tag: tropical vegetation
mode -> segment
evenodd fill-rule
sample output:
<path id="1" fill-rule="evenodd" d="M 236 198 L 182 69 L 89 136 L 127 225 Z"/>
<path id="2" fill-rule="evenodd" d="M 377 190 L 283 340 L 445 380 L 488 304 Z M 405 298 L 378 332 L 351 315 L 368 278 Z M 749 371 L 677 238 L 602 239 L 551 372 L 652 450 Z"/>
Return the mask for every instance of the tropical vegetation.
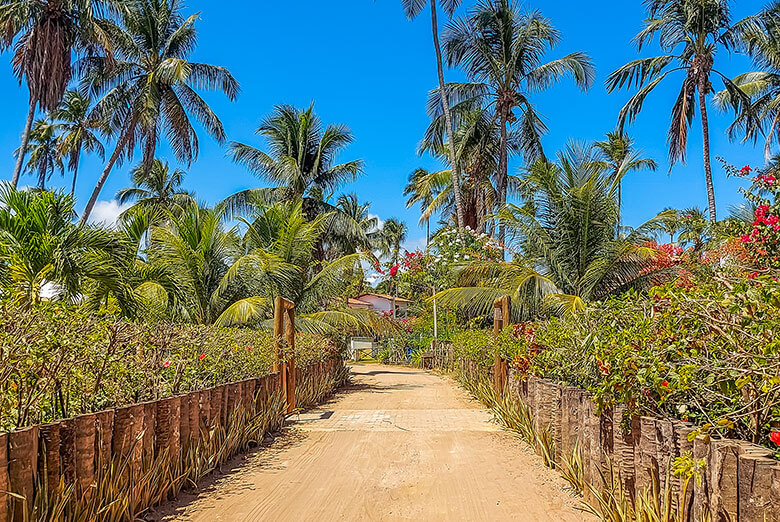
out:
<path id="1" fill-rule="evenodd" d="M 536 101 L 569 81 L 585 93 L 594 86 L 597 65 L 585 49 L 557 54 L 570 41 L 541 11 L 524 9 L 516 0 L 402 0 L 400 7 L 410 20 L 430 12 L 437 80 L 428 94 L 428 120 L 415 153 L 429 156 L 397 190 L 425 228 L 425 247 L 411 248 L 417 230 L 399 217 L 376 216 L 369 194 L 354 193 L 356 180 L 373 176 L 371 163 L 355 154 L 358 137 L 344 120 L 320 118 L 314 102 L 302 107 L 287 103 L 251 108 L 257 137 L 232 136 L 206 93 L 234 102 L 240 85 L 226 66 L 197 62 L 199 19 L 179 0 L 0 0 L 0 51 L 10 50 L 13 73 L 29 90 L 29 109 L 13 168 L 0 188 L 0 430 L 47 421 L 112 406 L 157 398 L 267 372 L 276 357 L 271 331 L 275 298 L 283 297 L 295 304 L 298 359 L 311 362 L 344 348 L 352 335 L 385 340 L 384 360 L 412 346 L 416 360 L 435 342 L 453 340 L 457 355 L 487 366 L 498 353 L 522 372 L 588 388 L 603 409 L 622 403 L 630 413 L 654 413 L 697 422 L 703 435 L 738 437 L 773 447 L 780 438 L 778 366 L 780 247 L 780 159 L 772 153 L 780 141 L 780 2 L 735 22 L 729 0 L 647 0 L 645 24 L 635 40 L 640 53 L 657 43 L 664 55 L 634 58 L 606 77 L 606 91 L 632 90 L 613 127 L 551 151 L 543 138 L 552 127 L 567 124 L 545 118 Z M 661 168 L 644 136 L 632 130 L 648 100 L 676 77 L 667 141 L 669 164 L 685 163 L 689 133 L 697 117 L 702 127 L 702 173 L 707 196 L 706 209 L 693 200 L 673 209 L 663 195 L 647 221 L 636 223 L 624 213 L 629 180 Z M 744 204 L 718 220 L 709 142 L 716 132 L 748 142 L 762 140 L 764 164 L 733 166 L 721 158 L 724 171 L 743 182 Z M 227 159 L 259 179 L 209 202 L 191 181 L 204 134 L 226 149 Z M 114 223 L 95 224 L 94 210 L 109 177 L 121 168 L 130 176 L 113 198 L 122 211 Z M 410 318 L 350 307 L 368 290 L 408 300 Z M 496 340 L 489 331 L 495 299 L 510 296 L 512 324 Z M 753 70 L 729 78 L 720 67 L 737 51 L 751 58 Z M 709 115 L 715 106 L 733 123 L 717 130 Z M 76 201 L 79 186 L 91 189 L 89 201 Z M 21 187 L 20 175 L 34 177 L 36 187 Z"/>

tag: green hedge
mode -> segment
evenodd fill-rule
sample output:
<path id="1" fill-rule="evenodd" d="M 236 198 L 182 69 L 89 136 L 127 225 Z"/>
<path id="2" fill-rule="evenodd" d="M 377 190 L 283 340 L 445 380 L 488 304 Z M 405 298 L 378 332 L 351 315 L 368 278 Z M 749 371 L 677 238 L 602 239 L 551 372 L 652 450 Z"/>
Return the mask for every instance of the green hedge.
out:
<path id="1" fill-rule="evenodd" d="M 50 304 L 28 310 L 4 303 L 0 308 L 0 430 L 46 422 L 116 406 L 146 401 L 262 375 L 270 372 L 274 359 L 273 336 L 265 331 L 180 324 L 151 324 L 122 321 L 110 316 L 96 316 L 72 307 Z M 297 334 L 295 352 L 298 366 L 314 362 L 338 351 L 337 347 L 327 339 L 315 335 Z"/>
<path id="2" fill-rule="evenodd" d="M 627 405 L 629 413 L 658 415 L 688 420 L 702 427 L 703 433 L 713 432 L 778 448 L 770 438 L 771 432 L 780 431 L 780 285 L 769 277 L 751 279 L 723 277 L 699 284 L 686 280 L 653 289 L 648 297 L 631 292 L 606 302 L 593 304 L 585 314 L 565 319 L 555 318 L 506 328 L 496 344 L 487 331 L 467 331 L 454 336 L 456 353 L 488 367 L 497 351 L 510 360 L 517 371 L 588 389 L 602 409 L 620 403 Z"/>

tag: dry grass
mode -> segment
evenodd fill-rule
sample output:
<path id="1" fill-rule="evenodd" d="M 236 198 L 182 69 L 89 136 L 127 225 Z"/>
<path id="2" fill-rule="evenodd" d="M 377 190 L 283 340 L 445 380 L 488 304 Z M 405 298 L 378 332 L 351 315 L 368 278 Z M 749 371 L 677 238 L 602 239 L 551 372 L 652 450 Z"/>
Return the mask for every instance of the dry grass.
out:
<path id="1" fill-rule="evenodd" d="M 624 489 L 619 471 L 615 470 L 611 461 L 607 459 L 607 469 L 600 472 L 599 487 L 585 481 L 581 449 L 576 443 L 570 455 L 560 455 L 560 464 L 556 464 L 556 450 L 554 438 L 549 427 L 540 428 L 535 423 L 529 408 L 510 392 L 497 394 L 490 379 L 486 374 L 473 376 L 460 369 L 454 374 L 464 387 L 494 412 L 499 422 L 506 428 L 516 433 L 541 456 L 546 466 L 558 470 L 574 492 L 582 496 L 587 490 L 594 500 L 590 502 L 583 502 L 584 509 L 607 522 L 688 522 L 693 519 L 690 505 L 692 482 L 701 480 L 704 462 L 694 460 L 690 454 L 677 458 L 669 469 L 662 490 L 656 476 L 651 481 L 651 486 L 638 493 L 634 500 Z M 678 498 L 672 487 L 673 477 L 681 478 L 682 488 Z M 710 522 L 710 517 L 706 515 L 695 522 Z"/>
<path id="2" fill-rule="evenodd" d="M 62 481 L 56 491 L 49 492 L 44 480 L 37 484 L 35 497 L 31 507 L 22 496 L 12 495 L 13 500 L 25 504 L 23 522 L 76 522 L 97 521 L 106 522 L 135 521 L 149 508 L 176 497 L 183 488 L 194 489 L 203 478 L 240 453 L 261 442 L 265 434 L 280 429 L 284 424 L 286 406 L 283 393 L 277 392 L 258 404 L 259 396 L 255 396 L 249 408 L 239 403 L 231 413 L 226 428 L 216 422 L 208 427 L 202 426 L 198 437 L 194 437 L 175 455 L 167 451 L 136 463 L 133 458 L 137 444 L 142 444 L 143 433 L 139 435 L 131 449 L 124 455 L 116 455 L 108 462 L 97 462 L 97 475 L 94 483 L 79 496 L 72 485 L 66 486 Z M 343 366 L 330 373 L 305 371 L 296 389 L 299 407 L 309 407 L 320 401 L 346 380 L 349 371 Z"/>

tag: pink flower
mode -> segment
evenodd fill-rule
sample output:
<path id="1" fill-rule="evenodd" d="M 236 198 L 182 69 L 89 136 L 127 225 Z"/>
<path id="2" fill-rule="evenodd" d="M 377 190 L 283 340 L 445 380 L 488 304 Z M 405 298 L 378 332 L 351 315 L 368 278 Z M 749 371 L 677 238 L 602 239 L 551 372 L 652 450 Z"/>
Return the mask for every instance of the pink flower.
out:
<path id="1" fill-rule="evenodd" d="M 750 236 L 746 234 L 745 234 L 740 237 L 742 243 L 749 243 L 750 241 Z"/>
<path id="2" fill-rule="evenodd" d="M 167 368 L 171 366 L 171 361 L 169 360 L 167 360 L 163 362 L 162 365 L 164 368 Z"/>

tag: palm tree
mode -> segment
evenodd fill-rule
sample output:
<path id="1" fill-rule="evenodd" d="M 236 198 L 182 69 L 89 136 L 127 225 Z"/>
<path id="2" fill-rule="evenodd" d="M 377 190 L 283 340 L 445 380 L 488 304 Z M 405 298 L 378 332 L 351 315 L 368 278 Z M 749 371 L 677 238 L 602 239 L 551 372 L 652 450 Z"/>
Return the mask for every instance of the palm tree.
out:
<path id="1" fill-rule="evenodd" d="M 659 231 L 662 231 L 669 235 L 669 240 L 670 244 L 675 244 L 675 237 L 682 227 L 682 221 L 680 213 L 678 210 L 670 208 L 666 208 L 662 213 L 664 217 L 660 222 L 658 227 Z"/>
<path id="2" fill-rule="evenodd" d="M 691 246 L 695 252 L 702 252 L 706 244 L 709 240 L 711 227 L 705 216 L 705 212 L 696 207 L 692 207 L 679 211 L 680 230 L 679 241 L 683 245 L 687 244 Z"/>
<path id="3" fill-rule="evenodd" d="M 26 80 L 29 92 L 29 102 L 27 118 L 21 141 L 20 151 L 11 183 L 16 188 L 22 168 L 36 109 L 48 112 L 56 109 L 63 97 L 71 78 L 71 59 L 73 52 L 89 54 L 99 48 L 111 48 L 107 37 L 111 30 L 111 22 L 105 17 L 122 4 L 125 0 L 0 0 L 0 52 L 14 46 L 13 70 L 20 83 Z"/>
<path id="4" fill-rule="evenodd" d="M 389 218 L 383 225 L 379 243 L 379 249 L 382 255 L 386 257 L 393 268 L 391 268 L 391 290 L 393 298 L 392 303 L 393 313 L 393 317 L 396 318 L 396 312 L 395 299 L 398 293 L 397 285 L 395 282 L 397 272 L 397 268 L 400 260 L 401 246 L 406 239 L 408 231 L 406 224 L 395 218 Z"/>
<path id="5" fill-rule="evenodd" d="M 457 103 L 453 108 L 454 113 L 463 105 L 469 110 L 478 107 L 492 111 L 499 124 L 499 160 L 496 180 L 497 204 L 500 208 L 506 203 L 508 186 L 508 149 L 510 126 L 519 120 L 522 149 L 528 162 L 542 157 L 541 136 L 547 129 L 530 99 L 530 93 L 548 88 L 569 73 L 581 89 L 587 89 L 592 83 L 595 74 L 593 65 L 588 55 L 582 52 L 574 52 L 562 58 L 544 63 L 545 52 L 555 47 L 560 40 L 560 33 L 538 12 L 522 13 L 515 0 L 479 0 L 466 17 L 450 23 L 445 34 L 445 48 L 450 66 L 461 66 L 472 81 L 468 83 L 452 83 L 448 85 L 449 96 Z M 499 233 L 500 241 L 504 241 L 503 225 Z M 518 118 L 513 112 L 518 108 L 522 113 Z"/>
<path id="6" fill-rule="evenodd" d="M 165 136 L 177 160 L 189 164 L 198 156 L 199 141 L 191 119 L 197 120 L 208 134 L 220 143 L 226 140 L 224 128 L 219 118 L 198 93 L 198 89 L 222 91 L 232 102 L 238 96 L 239 85 L 226 68 L 189 61 L 188 57 L 197 46 L 196 15 L 184 18 L 181 12 L 183 6 L 181 0 L 137 0 L 122 12 L 121 20 L 123 28 L 113 39 L 117 57 L 105 56 L 87 57 L 80 61 L 79 68 L 83 73 L 85 84 L 93 95 L 102 97 L 93 110 L 93 116 L 108 121 L 117 138 L 116 146 L 101 175 L 80 220 L 86 222 L 113 167 L 124 156 L 131 156 L 136 144 L 140 144 L 145 168 L 151 168 L 158 143 Z"/>
<path id="7" fill-rule="evenodd" d="M 401 0 L 404 10 L 410 20 L 415 19 L 428 4 L 430 4 L 433 41 L 436 57 L 440 106 L 446 122 L 446 131 L 449 143 L 448 151 L 450 164 L 452 168 L 453 192 L 458 229 L 462 229 L 465 225 L 464 211 L 461 196 L 461 177 L 455 149 L 455 129 L 451 112 L 449 98 L 446 93 L 441 46 L 439 39 L 439 32 L 436 0 Z M 451 17 L 459 6 L 462 0 L 442 0 L 442 6 L 446 14 Z"/>
<path id="8" fill-rule="evenodd" d="M 408 228 L 405 223 L 395 218 L 390 218 L 385 221 L 382 227 L 381 237 L 379 247 L 381 254 L 387 258 L 391 265 L 398 265 L 400 258 L 401 247 L 407 236 Z"/>
<path id="9" fill-rule="evenodd" d="M 487 312 L 496 298 L 509 294 L 512 298 L 514 319 L 529 318 L 546 310 L 563 311 L 583 310 L 587 301 L 598 300 L 631 288 L 645 288 L 662 280 L 666 274 L 652 268 L 651 261 L 656 251 L 643 245 L 660 217 L 642 225 L 625 236 L 616 238 L 614 232 L 617 219 L 616 191 L 619 181 L 608 171 L 592 147 L 575 144 L 559 154 L 556 163 L 540 160 L 531 165 L 526 171 L 519 189 L 527 203 L 523 206 L 508 205 L 501 213 L 501 218 L 517 240 L 523 255 L 507 263 L 480 261 L 462 267 L 457 274 L 458 287 L 439 292 L 436 297 L 441 304 L 462 307 L 481 313 Z"/>
<path id="10" fill-rule="evenodd" d="M 333 226 L 327 229 L 328 241 L 337 246 L 337 251 L 340 255 L 371 251 L 376 241 L 380 227 L 380 221 L 377 216 L 370 214 L 370 203 L 360 203 L 357 194 L 352 193 L 340 195 L 335 205 L 339 212 L 333 214 L 344 218 L 342 219 L 334 220 Z M 337 226 L 343 221 L 348 222 L 348 227 Z"/>
<path id="11" fill-rule="evenodd" d="M 120 203 L 135 202 L 135 207 L 163 210 L 173 212 L 180 210 L 194 201 L 192 194 L 180 188 L 186 173 L 182 169 L 176 169 L 171 173 L 168 163 L 156 158 L 152 163 L 151 169 L 147 170 L 141 164 L 132 171 L 132 187 L 121 189 L 116 196 Z"/>
<path id="12" fill-rule="evenodd" d="M 437 194 L 442 192 L 445 187 L 450 187 L 450 192 L 452 192 L 452 176 L 447 177 L 450 179 L 442 179 L 441 174 L 438 178 L 425 169 L 418 168 L 410 174 L 408 183 L 404 189 L 403 195 L 407 197 L 407 209 L 419 203 L 421 207 L 421 215 L 420 222 L 425 222 L 426 228 L 426 246 L 430 240 L 430 222 L 431 214 L 426 212 L 431 206 L 435 199 Z"/>
<path id="13" fill-rule="evenodd" d="M 62 102 L 50 115 L 61 135 L 60 140 L 60 153 L 68 158 L 68 169 L 74 173 L 70 195 L 74 195 L 79 165 L 82 152 L 95 153 L 103 160 L 105 156 L 105 150 L 96 133 L 103 131 L 103 123 L 89 114 L 91 102 L 90 98 L 84 96 L 76 90 L 69 90 L 64 95 Z"/>
<path id="14" fill-rule="evenodd" d="M 230 269 L 234 261 L 240 257 L 240 240 L 235 227 L 225 230 L 223 217 L 219 210 L 205 209 L 192 202 L 179 215 L 170 213 L 163 224 L 151 227 L 151 240 L 148 255 L 150 262 L 167 265 L 176 281 L 176 285 L 181 291 L 181 301 L 173 300 L 174 314 L 185 320 L 201 324 L 211 324 L 217 321 L 236 296 Z"/>
<path id="15" fill-rule="evenodd" d="M 618 219 L 617 228 L 618 234 L 621 226 L 622 202 L 622 179 L 630 172 L 638 170 L 648 170 L 655 171 L 658 167 L 654 159 L 642 157 L 642 151 L 637 151 L 633 149 L 634 140 L 627 135 L 616 131 L 606 133 L 607 140 L 595 142 L 595 146 L 601 153 L 607 169 L 612 172 L 615 177 L 619 179 L 617 190 L 617 199 Z"/>
<path id="16" fill-rule="evenodd" d="M 267 277 L 252 276 L 253 285 L 257 283 L 259 295 L 274 297 L 280 294 L 296 304 L 296 328 L 306 331 L 340 335 L 367 333 L 374 334 L 384 332 L 392 327 L 371 311 L 350 309 L 337 306 L 336 297 L 344 294 L 356 275 L 363 278 L 362 263 L 375 260 L 370 253 L 354 253 L 335 258 L 325 263 L 319 263 L 315 257 L 316 247 L 326 232 L 329 215 L 323 214 L 311 221 L 307 220 L 301 199 L 255 206 L 250 219 L 240 219 L 246 226 L 244 240 L 245 256 L 234 265 L 240 271 L 245 267 L 262 266 Z M 238 309 L 235 315 L 242 317 Z"/>
<path id="17" fill-rule="evenodd" d="M 230 154 L 234 161 L 246 167 L 253 173 L 274 185 L 271 189 L 250 189 L 233 195 L 226 202 L 229 209 L 239 213 L 243 210 L 252 208 L 255 203 L 265 203 L 293 198 L 304 198 L 304 211 L 310 219 L 323 210 L 321 193 L 335 191 L 345 182 L 353 180 L 363 172 L 363 160 L 355 160 L 343 163 L 336 163 L 337 157 L 353 140 L 352 134 L 345 125 L 327 125 L 324 129 L 311 104 L 307 109 L 301 110 L 289 105 L 276 106 L 271 114 L 263 120 L 256 133 L 264 137 L 268 145 L 268 153 L 249 145 L 233 141 L 230 145 Z M 319 190 L 318 197 L 308 197 L 313 189 Z"/>
<path id="18" fill-rule="evenodd" d="M 64 169 L 63 158 L 59 148 L 60 138 L 56 133 L 57 127 L 46 120 L 37 120 L 33 127 L 25 153 L 29 153 L 29 158 L 24 171 L 36 174 L 38 178 L 38 186 L 41 190 L 45 190 L 45 184 L 56 171 L 64 176 Z M 21 151 L 17 151 L 17 155 L 24 155 Z"/>
<path id="19" fill-rule="evenodd" d="M 626 123 L 632 123 L 640 112 L 647 96 L 671 73 L 679 71 L 684 74 L 680 92 L 673 106 L 668 136 L 670 162 L 672 167 L 678 160 L 685 162 L 688 132 L 696 112 L 697 96 L 703 135 L 703 156 L 710 220 L 716 221 L 716 209 L 711 167 L 707 96 L 713 93 L 711 78 L 713 73 L 720 76 L 726 88 L 732 96 L 731 101 L 737 111 L 750 101 L 739 88 L 722 73 L 714 68 L 717 51 L 722 47 L 726 49 L 733 48 L 736 34 L 732 31 L 728 0 L 651 0 L 647 3 L 649 15 L 644 28 L 635 38 L 640 51 L 658 34 L 661 47 L 667 55 L 634 60 L 611 73 L 606 82 L 607 91 L 611 92 L 623 88 L 638 88 L 636 92 L 620 111 L 618 125 L 621 133 Z"/>
<path id="20" fill-rule="evenodd" d="M 455 136 L 457 162 L 462 166 L 465 176 L 461 189 L 466 226 L 478 231 L 483 231 L 495 206 L 496 192 L 492 179 L 496 175 L 498 160 L 499 131 L 494 116 L 481 109 L 466 110 L 466 104 L 461 104 L 456 113 L 458 124 Z M 428 221 L 433 213 L 450 209 L 453 205 L 451 168 L 418 177 L 416 183 L 420 185 L 417 190 L 435 192 L 435 198 L 423 209 L 422 218 Z M 427 130 L 419 148 L 420 155 L 427 152 L 444 162 L 448 161 L 444 152 L 447 148 L 443 138 L 443 120 L 441 115 L 434 118 Z M 514 154 L 521 148 L 516 132 L 510 132 L 508 139 L 509 152 Z M 411 183 L 407 188 L 412 189 Z"/>
<path id="21" fill-rule="evenodd" d="M 733 137 L 739 132 L 743 133 L 746 139 L 757 140 L 760 134 L 765 136 L 764 150 L 767 163 L 772 159 L 772 142 L 780 143 L 780 67 L 780 5 L 776 2 L 752 19 L 752 24 L 742 22 L 740 30 L 740 42 L 744 51 L 751 57 L 758 70 L 739 75 L 733 79 L 733 83 L 747 96 L 751 97 L 751 103 L 742 105 L 734 123 L 729 129 L 729 134 Z M 724 89 L 716 95 L 716 101 L 723 108 L 734 105 L 730 90 Z"/>
<path id="22" fill-rule="evenodd" d="M 59 193 L 34 190 L 18 190 L 5 183 L 0 188 L 0 280 L 4 289 L 4 294 L 25 305 L 37 304 L 42 298 L 41 292 L 47 284 L 52 284 L 58 299 L 77 300 L 90 282 L 99 282 L 114 292 L 120 298 L 128 296 L 123 290 L 121 274 L 111 262 L 112 254 L 124 247 L 110 232 L 93 227 L 75 226 L 72 221 L 75 216 L 73 198 Z"/>

